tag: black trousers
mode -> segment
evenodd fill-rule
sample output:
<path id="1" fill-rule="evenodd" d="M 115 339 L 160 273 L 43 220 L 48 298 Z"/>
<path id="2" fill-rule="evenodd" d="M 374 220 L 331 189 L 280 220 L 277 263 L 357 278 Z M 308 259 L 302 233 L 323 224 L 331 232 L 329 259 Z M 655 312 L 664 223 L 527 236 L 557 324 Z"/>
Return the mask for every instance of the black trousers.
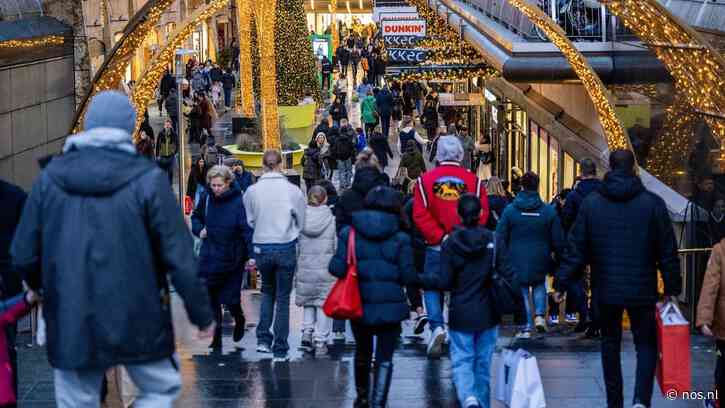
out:
<path id="1" fill-rule="evenodd" d="M 635 346 L 637 363 L 635 388 L 633 404 L 640 403 L 646 406 L 651 406 L 657 357 L 657 336 L 654 305 L 646 306 L 629 307 L 599 304 L 600 320 L 602 338 L 601 345 L 601 356 L 608 404 L 608 408 L 624 408 L 623 391 L 623 384 L 621 368 L 621 357 L 622 325 L 623 313 L 626 308 L 630 320 Z"/>
<path id="2" fill-rule="evenodd" d="M 721 400 L 724 394 L 725 390 L 725 341 L 721 340 L 717 340 L 716 343 L 718 355 L 717 362 L 716 361 L 715 380 L 716 387 L 718 398 L 719 396 Z"/>
<path id="3" fill-rule="evenodd" d="M 364 325 L 356 322 L 351 322 L 352 331 L 356 342 L 355 361 L 372 361 L 373 349 L 373 339 L 377 336 L 377 342 L 375 350 L 375 359 L 376 363 L 392 361 L 394 349 L 401 332 L 401 328 L 400 323 L 371 326 Z"/>

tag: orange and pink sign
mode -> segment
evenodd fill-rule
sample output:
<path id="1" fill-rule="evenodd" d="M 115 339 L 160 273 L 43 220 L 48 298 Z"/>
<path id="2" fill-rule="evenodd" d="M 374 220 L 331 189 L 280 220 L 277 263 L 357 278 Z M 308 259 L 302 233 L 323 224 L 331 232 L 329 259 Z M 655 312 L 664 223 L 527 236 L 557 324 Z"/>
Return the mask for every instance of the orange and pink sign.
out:
<path id="1" fill-rule="evenodd" d="M 384 37 L 389 36 L 401 36 L 424 37 L 426 36 L 426 24 L 425 20 L 419 19 L 412 20 L 382 20 L 382 32 Z"/>

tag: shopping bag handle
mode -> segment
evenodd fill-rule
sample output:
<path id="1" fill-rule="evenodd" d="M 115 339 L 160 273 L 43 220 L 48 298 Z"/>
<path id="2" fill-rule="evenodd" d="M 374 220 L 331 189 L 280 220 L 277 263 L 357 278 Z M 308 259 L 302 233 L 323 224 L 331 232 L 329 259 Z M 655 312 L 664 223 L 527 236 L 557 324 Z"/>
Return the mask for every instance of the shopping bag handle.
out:
<path id="1" fill-rule="evenodd" d="M 680 317 L 684 318 L 684 316 L 675 302 L 666 302 L 660 313 L 660 315 L 664 317 L 665 316 L 673 312 Z"/>

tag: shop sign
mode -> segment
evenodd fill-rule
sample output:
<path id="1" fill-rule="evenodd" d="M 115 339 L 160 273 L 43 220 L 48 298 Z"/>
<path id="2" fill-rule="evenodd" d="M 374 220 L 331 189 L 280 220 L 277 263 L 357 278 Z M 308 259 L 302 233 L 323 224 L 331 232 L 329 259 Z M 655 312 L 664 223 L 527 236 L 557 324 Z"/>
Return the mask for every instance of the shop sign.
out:
<path id="1" fill-rule="evenodd" d="M 496 95 L 495 95 L 490 91 L 488 89 L 484 89 L 484 94 L 486 99 L 490 102 L 496 102 Z"/>
<path id="2" fill-rule="evenodd" d="M 498 110 L 495 105 L 491 105 L 491 116 L 492 120 L 494 123 L 498 123 Z"/>
<path id="3" fill-rule="evenodd" d="M 391 36 L 393 35 L 384 37 L 384 40 L 386 47 L 396 47 L 415 46 L 424 38 L 415 36 Z"/>
<path id="4" fill-rule="evenodd" d="M 377 21 L 392 20 L 402 20 L 419 19 L 420 17 L 417 12 L 408 13 L 410 12 L 384 12 L 379 14 L 379 17 Z"/>
<path id="5" fill-rule="evenodd" d="M 387 48 L 388 55 L 391 62 L 397 62 L 408 63 L 412 64 L 426 62 L 428 52 L 424 49 L 393 48 Z"/>
<path id="6" fill-rule="evenodd" d="M 417 8 L 412 6 L 398 7 L 389 7 L 384 6 L 380 7 L 374 7 L 373 12 L 373 21 L 379 22 L 384 19 L 389 19 L 391 15 L 399 14 L 408 16 L 412 14 L 417 14 Z"/>
<path id="7" fill-rule="evenodd" d="M 384 37 L 391 36 L 403 36 L 426 37 L 426 24 L 425 20 L 419 19 L 414 20 L 382 20 L 382 32 Z"/>

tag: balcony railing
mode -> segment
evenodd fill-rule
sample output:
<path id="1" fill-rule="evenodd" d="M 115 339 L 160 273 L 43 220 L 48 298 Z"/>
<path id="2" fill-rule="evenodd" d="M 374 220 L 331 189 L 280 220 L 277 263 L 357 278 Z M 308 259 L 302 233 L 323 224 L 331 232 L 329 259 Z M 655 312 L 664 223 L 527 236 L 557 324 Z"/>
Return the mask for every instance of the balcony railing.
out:
<path id="1" fill-rule="evenodd" d="M 608 13 L 605 7 L 596 0 L 527 0 L 537 5 L 548 15 L 563 28 L 569 38 L 575 41 L 601 42 L 628 39 L 632 39 L 631 34 L 619 22 L 615 17 Z M 524 15 L 510 4 L 508 0 L 457 0 L 474 8 L 530 41 L 549 42 L 544 32 L 539 29 Z"/>

